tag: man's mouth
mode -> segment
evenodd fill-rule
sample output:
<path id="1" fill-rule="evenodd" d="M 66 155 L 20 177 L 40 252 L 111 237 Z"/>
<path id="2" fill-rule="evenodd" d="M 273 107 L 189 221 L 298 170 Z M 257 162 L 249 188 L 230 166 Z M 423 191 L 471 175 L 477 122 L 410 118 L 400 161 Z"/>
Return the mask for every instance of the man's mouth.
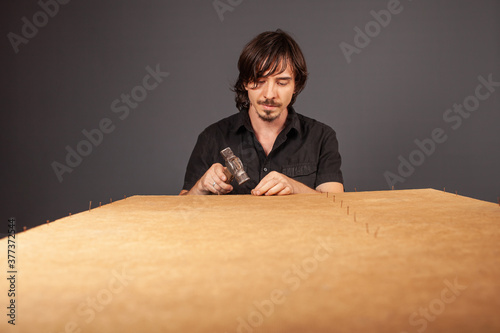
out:
<path id="1" fill-rule="evenodd" d="M 266 100 L 262 101 L 259 101 L 258 104 L 262 105 L 264 108 L 269 109 L 270 109 L 282 106 L 281 105 L 281 104 L 276 102 L 272 100 Z"/>
<path id="2" fill-rule="evenodd" d="M 263 104 L 262 105 L 265 110 L 270 110 L 276 108 L 276 107 L 275 105 Z"/>

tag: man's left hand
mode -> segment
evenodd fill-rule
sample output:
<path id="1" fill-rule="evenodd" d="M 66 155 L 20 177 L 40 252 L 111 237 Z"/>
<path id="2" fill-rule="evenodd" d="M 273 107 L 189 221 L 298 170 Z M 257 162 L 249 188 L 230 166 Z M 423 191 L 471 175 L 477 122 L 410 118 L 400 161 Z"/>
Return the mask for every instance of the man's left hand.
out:
<path id="1" fill-rule="evenodd" d="M 295 193 L 294 188 L 294 181 L 288 177 L 276 171 L 272 171 L 261 180 L 257 186 L 253 189 L 251 193 L 258 196 L 261 195 L 286 195 Z"/>

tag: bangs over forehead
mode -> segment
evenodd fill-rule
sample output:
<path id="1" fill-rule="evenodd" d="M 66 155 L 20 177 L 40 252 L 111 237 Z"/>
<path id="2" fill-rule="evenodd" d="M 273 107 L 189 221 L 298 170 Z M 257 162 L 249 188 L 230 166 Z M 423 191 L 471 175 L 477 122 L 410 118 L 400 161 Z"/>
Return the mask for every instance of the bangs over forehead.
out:
<path id="1" fill-rule="evenodd" d="M 268 57 L 255 66 L 255 70 L 253 71 L 253 75 L 250 77 L 248 82 L 254 82 L 260 78 L 267 77 L 277 74 L 276 75 L 283 73 L 290 65 L 290 71 L 294 72 L 293 68 L 290 64 L 290 59 L 285 54 L 279 54 L 273 57 Z"/>
<path id="2" fill-rule="evenodd" d="M 305 68 L 305 61 L 299 47 L 291 37 L 283 32 L 266 32 L 259 35 L 247 45 L 243 51 L 238 63 L 240 74 L 245 83 L 253 82 L 260 78 L 270 76 L 276 74 L 280 74 L 285 71 L 288 66 L 291 66 L 290 70 L 294 73 L 298 71 L 301 67 Z"/>

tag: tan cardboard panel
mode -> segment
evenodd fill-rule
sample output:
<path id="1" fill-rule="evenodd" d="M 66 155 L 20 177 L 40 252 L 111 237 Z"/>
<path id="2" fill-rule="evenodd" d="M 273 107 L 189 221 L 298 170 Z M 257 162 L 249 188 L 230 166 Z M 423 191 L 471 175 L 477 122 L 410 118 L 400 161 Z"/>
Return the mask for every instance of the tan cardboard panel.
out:
<path id="1" fill-rule="evenodd" d="M 4 314 L 0 326 L 1 332 L 358 332 L 500 332 L 499 309 L 500 305 L 500 205 L 428 189 L 416 190 L 285 196 L 281 197 L 229 196 L 135 196 L 70 216 L 18 234 L 16 238 L 17 262 L 16 326 L 8 324 L 9 317 Z M 2 304 L 8 304 L 9 281 L 3 278 L 0 284 Z M 2 263 L 6 262 L 7 237 L 0 241 Z"/>

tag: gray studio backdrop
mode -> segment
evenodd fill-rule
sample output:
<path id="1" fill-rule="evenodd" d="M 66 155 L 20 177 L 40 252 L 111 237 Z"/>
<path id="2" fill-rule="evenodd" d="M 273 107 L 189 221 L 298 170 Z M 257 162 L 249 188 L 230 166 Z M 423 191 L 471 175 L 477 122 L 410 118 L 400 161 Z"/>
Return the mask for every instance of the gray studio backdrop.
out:
<path id="1" fill-rule="evenodd" d="M 18 226 L 31 227 L 88 209 L 90 200 L 93 207 L 128 196 L 141 194 L 176 195 L 181 190 L 186 165 L 198 134 L 209 124 L 236 112 L 230 87 L 237 77 L 237 60 L 243 45 L 260 32 L 280 28 L 291 33 L 302 47 L 308 62 L 310 78 L 296 105 L 297 111 L 326 123 L 335 129 L 339 140 L 347 191 L 434 188 L 494 202 L 499 195 L 500 145 L 499 123 L 500 99 L 500 0 L 458 1 L 405 0 L 273 1 L 256 0 L 128 1 L 9 0 L 3 3 L 1 29 L 3 35 L 1 53 L 2 74 L 1 107 L 2 113 L 1 220 L 16 217 Z"/>

